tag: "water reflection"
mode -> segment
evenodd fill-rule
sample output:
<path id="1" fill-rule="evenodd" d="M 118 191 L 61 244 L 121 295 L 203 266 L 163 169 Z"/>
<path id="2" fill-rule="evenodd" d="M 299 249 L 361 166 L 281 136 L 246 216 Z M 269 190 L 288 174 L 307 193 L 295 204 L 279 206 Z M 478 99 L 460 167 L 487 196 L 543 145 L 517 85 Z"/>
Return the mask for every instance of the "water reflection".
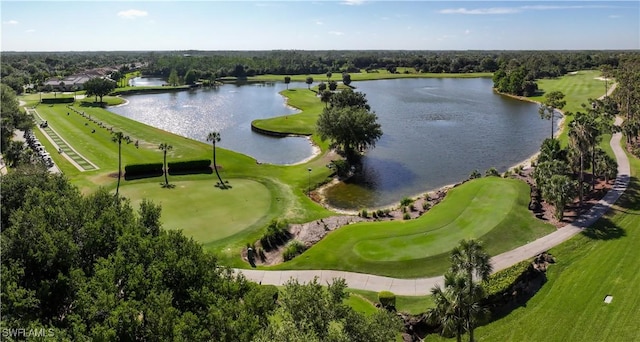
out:
<path id="1" fill-rule="evenodd" d="M 543 139 L 549 134 L 548 121 L 541 120 L 537 112 L 537 105 L 508 98 L 493 93 L 491 79 L 407 79 L 357 82 L 358 90 L 366 93 L 371 106 L 379 118 L 384 134 L 374 149 L 368 152 L 363 161 L 367 172 L 347 184 L 337 185 L 327 190 L 328 203 L 339 208 L 352 209 L 389 205 L 407 196 L 411 196 L 465 179 L 475 168 L 483 172 L 493 166 L 502 171 L 527 158 L 537 151 Z"/>
<path id="2" fill-rule="evenodd" d="M 298 137 L 280 138 L 262 135 L 251 131 L 251 122 L 255 119 L 265 118 L 296 113 L 296 110 L 286 105 L 285 99 L 278 93 L 286 88 L 285 84 L 272 83 L 266 84 L 253 83 L 242 86 L 227 84 L 215 87 L 159 94 L 149 94 L 126 96 L 129 105 L 111 108 L 113 112 L 167 131 L 204 142 L 209 131 L 220 131 L 222 138 L 219 146 L 246 154 L 261 162 L 280 164 L 289 164 L 301 161 L 312 155 L 313 148 L 307 139 Z M 289 85 L 293 87 L 307 87 L 304 83 Z"/>

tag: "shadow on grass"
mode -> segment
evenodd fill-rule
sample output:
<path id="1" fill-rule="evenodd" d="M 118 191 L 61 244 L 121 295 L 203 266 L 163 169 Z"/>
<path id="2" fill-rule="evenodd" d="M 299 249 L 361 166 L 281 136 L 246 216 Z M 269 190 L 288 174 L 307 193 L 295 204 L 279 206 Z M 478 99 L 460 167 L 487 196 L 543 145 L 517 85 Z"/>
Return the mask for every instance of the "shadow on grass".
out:
<path id="1" fill-rule="evenodd" d="M 182 175 L 203 174 L 212 174 L 213 170 L 209 167 L 206 168 L 190 170 L 186 170 L 172 171 L 170 167 L 169 170 L 169 175 L 175 175 L 177 176 Z"/>
<path id="2" fill-rule="evenodd" d="M 618 226 L 607 218 L 601 218 L 597 223 L 586 229 L 582 231 L 582 235 L 594 240 L 609 240 L 618 239 L 627 235 L 624 229 Z"/>
<path id="3" fill-rule="evenodd" d="M 163 175 L 163 172 L 161 171 L 157 172 L 149 173 L 145 174 L 129 175 L 125 173 L 124 178 L 126 180 L 133 180 L 151 178 L 158 177 Z"/>
<path id="4" fill-rule="evenodd" d="M 81 107 L 93 107 L 104 108 L 108 105 L 104 102 L 97 102 L 81 101 L 80 104 Z"/>
<path id="5" fill-rule="evenodd" d="M 164 183 L 160 183 L 161 187 L 164 188 L 168 189 L 172 189 L 176 187 L 175 184 L 171 184 L 170 182 L 169 184 L 162 182 Z"/>

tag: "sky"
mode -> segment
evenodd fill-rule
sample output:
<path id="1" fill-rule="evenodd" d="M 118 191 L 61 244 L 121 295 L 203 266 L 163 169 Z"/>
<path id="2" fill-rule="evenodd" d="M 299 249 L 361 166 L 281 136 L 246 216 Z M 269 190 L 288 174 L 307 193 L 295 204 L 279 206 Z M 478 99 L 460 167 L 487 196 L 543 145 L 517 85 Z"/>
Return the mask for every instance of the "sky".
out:
<path id="1" fill-rule="evenodd" d="M 210 50 L 459 50 L 565 50 L 640 49 L 640 1 L 372 1 L 366 0 L 234 1 L 48 1 L 0 0 L 1 31 L 0 51 L 141 51 Z"/>

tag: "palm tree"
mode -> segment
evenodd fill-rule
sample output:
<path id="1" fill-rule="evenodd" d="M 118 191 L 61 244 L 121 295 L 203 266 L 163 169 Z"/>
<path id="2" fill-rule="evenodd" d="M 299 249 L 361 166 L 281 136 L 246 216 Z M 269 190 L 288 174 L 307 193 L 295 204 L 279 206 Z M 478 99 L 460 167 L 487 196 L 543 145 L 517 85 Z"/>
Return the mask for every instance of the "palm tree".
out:
<path id="1" fill-rule="evenodd" d="M 474 276 L 482 281 L 486 281 L 491 273 L 492 269 L 489 256 L 483 249 L 480 243 L 472 239 L 470 240 L 461 240 L 458 246 L 452 250 L 450 258 L 452 263 L 451 270 L 453 272 L 460 273 L 466 277 L 467 287 L 466 285 L 468 303 L 465 309 L 465 315 L 464 319 L 469 336 L 469 341 L 474 342 L 474 337 L 473 332 L 475 320 L 473 307 L 479 307 L 477 293 L 479 291 L 475 286 L 473 280 Z"/>
<path id="2" fill-rule="evenodd" d="M 219 174 L 216 162 L 216 142 L 220 142 L 221 140 L 221 136 L 219 132 L 214 131 L 209 133 L 206 140 L 212 142 L 213 150 L 213 159 L 214 169 L 219 180 L 220 184 L 222 188 L 226 189 L 226 187 Z"/>
<path id="3" fill-rule="evenodd" d="M 466 285 L 466 277 L 458 273 L 447 272 L 444 276 L 445 282 L 444 289 L 438 285 L 431 289 L 431 297 L 435 306 L 427 310 L 425 317 L 427 321 L 433 324 L 439 324 L 441 327 L 441 334 L 445 336 L 455 335 L 458 342 L 461 342 L 465 329 L 464 296 Z"/>
<path id="4" fill-rule="evenodd" d="M 554 91 L 545 95 L 545 100 L 541 105 L 538 111 L 542 119 L 551 120 L 551 138 L 553 138 L 554 118 L 556 109 L 560 110 L 564 107 L 566 103 L 563 99 L 565 95 L 559 91 Z"/>
<path id="5" fill-rule="evenodd" d="M 326 74 L 328 82 L 330 81 L 332 76 L 332 72 L 327 72 Z"/>
<path id="6" fill-rule="evenodd" d="M 289 76 L 285 76 L 284 78 L 284 82 L 287 86 L 287 91 L 288 89 L 288 87 L 291 81 L 291 77 Z"/>
<path id="7" fill-rule="evenodd" d="M 170 145 L 166 143 L 162 143 L 159 145 L 159 149 L 163 151 L 163 170 L 165 179 L 165 183 L 163 187 L 169 187 L 168 178 L 167 157 L 167 152 L 171 150 L 173 148 L 172 145 Z"/>
<path id="8" fill-rule="evenodd" d="M 320 96 L 321 101 L 325 103 L 325 108 L 328 108 L 328 104 L 330 101 L 331 97 L 333 93 L 331 91 L 325 90 L 321 92 L 321 98 Z"/>
<path id="9" fill-rule="evenodd" d="M 564 215 L 564 210 L 567 204 L 572 201 L 575 195 L 575 182 L 571 180 L 568 176 L 555 174 L 545 181 L 542 187 L 543 198 L 548 202 L 554 205 L 555 209 L 555 218 L 561 221 Z"/>
<path id="10" fill-rule="evenodd" d="M 306 84 L 308 85 L 308 89 L 310 90 L 310 86 L 312 85 L 314 81 L 313 77 L 310 77 L 310 76 L 306 78 Z"/>
<path id="11" fill-rule="evenodd" d="M 579 182 L 578 186 L 579 196 L 579 203 L 581 209 L 583 201 L 584 160 L 584 156 L 589 150 L 591 139 L 591 132 L 589 128 L 584 115 L 579 115 L 582 113 L 577 113 L 576 118 L 571 122 L 569 132 L 569 141 L 570 145 L 579 155 Z"/>
<path id="12" fill-rule="evenodd" d="M 112 135 L 112 141 L 118 143 L 118 178 L 116 192 L 115 196 L 117 197 L 119 192 L 119 188 L 121 176 L 121 144 L 123 139 L 125 139 L 123 133 L 121 132 L 113 132 Z"/>

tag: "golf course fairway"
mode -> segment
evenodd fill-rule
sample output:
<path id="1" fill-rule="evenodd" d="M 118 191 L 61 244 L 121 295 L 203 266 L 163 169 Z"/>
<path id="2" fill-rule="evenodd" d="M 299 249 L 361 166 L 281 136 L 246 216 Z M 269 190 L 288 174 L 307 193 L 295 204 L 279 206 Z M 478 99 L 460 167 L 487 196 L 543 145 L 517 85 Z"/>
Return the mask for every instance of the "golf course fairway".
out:
<path id="1" fill-rule="evenodd" d="M 444 200 L 418 219 L 403 221 L 368 222 L 349 225 L 332 232 L 311 248 L 291 261 L 276 267 L 282 269 L 329 269 L 359 272 L 406 278 L 441 274 L 448 266 L 448 252 L 462 239 L 474 238 L 484 240 L 487 250 L 492 254 L 497 254 L 553 231 L 553 227 L 534 218 L 527 208 L 529 200 L 529 186 L 524 182 L 518 180 L 495 177 L 486 177 L 471 181 L 450 190 Z"/>

